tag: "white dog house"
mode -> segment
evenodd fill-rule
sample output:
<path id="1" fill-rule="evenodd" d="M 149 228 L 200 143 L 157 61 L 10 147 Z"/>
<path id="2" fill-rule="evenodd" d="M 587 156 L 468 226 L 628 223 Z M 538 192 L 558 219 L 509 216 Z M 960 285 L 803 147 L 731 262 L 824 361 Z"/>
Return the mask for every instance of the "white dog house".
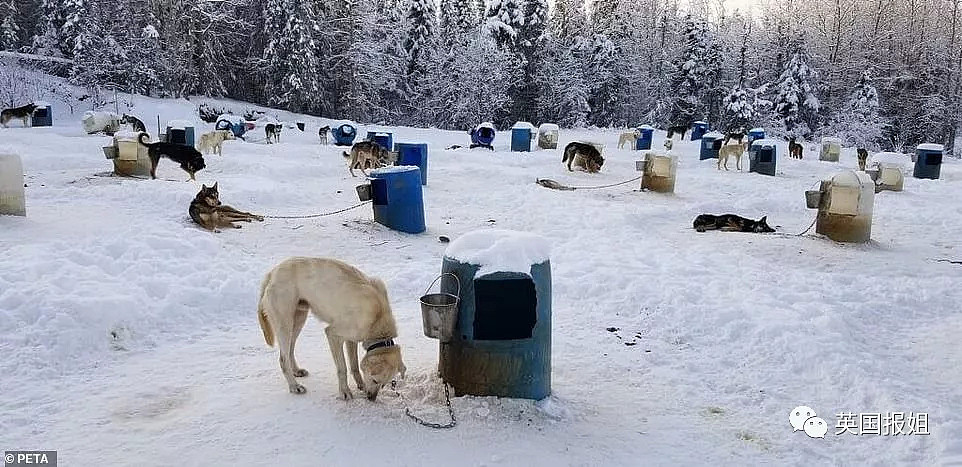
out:
<path id="1" fill-rule="evenodd" d="M 819 160 L 823 161 L 838 162 L 841 154 L 841 139 L 830 137 L 823 137 L 821 141 L 821 146 Z"/>
<path id="2" fill-rule="evenodd" d="M 138 139 L 140 132 L 116 132 L 113 137 L 113 145 L 104 147 L 103 149 L 106 157 L 113 161 L 114 169 L 114 174 L 122 176 L 149 176 L 151 165 L 148 154 L 147 147 L 141 144 Z"/>
<path id="3" fill-rule="evenodd" d="M 673 193 L 674 189 L 678 162 L 677 156 L 664 155 L 652 152 L 647 152 L 643 161 L 636 161 L 636 169 L 642 172 L 641 189 L 664 193 Z"/>
<path id="4" fill-rule="evenodd" d="M 0 155 L 0 215 L 7 215 L 26 216 L 25 201 L 24 178 L 22 163 L 19 155 L 4 153 Z"/>
<path id="5" fill-rule="evenodd" d="M 876 184 L 876 193 L 883 191 L 902 191 L 904 183 L 904 176 L 899 165 L 890 163 L 876 162 L 873 170 L 867 171 Z"/>
<path id="6" fill-rule="evenodd" d="M 806 192 L 807 207 L 818 209 L 816 224 L 816 232 L 839 242 L 865 242 L 870 240 L 875 188 L 875 184 L 867 173 L 863 172 L 850 171 L 837 174 L 830 179 L 822 180 L 819 190 Z"/>
<path id="7" fill-rule="evenodd" d="M 121 123 L 121 117 L 115 113 L 109 112 L 104 112 L 86 111 L 82 118 L 82 125 L 86 133 L 90 134 L 103 132 L 108 135 L 112 135 L 119 130 Z"/>
<path id="8" fill-rule="evenodd" d="M 558 125 L 550 123 L 545 123 L 540 126 L 538 132 L 538 147 L 542 149 L 557 149 L 559 138 L 559 129 Z"/>

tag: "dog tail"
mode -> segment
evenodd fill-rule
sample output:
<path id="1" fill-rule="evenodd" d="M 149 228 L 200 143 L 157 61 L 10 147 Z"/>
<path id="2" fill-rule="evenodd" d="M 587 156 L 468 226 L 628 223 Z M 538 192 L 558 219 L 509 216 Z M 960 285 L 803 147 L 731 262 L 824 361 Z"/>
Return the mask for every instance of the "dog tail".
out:
<path id="1" fill-rule="evenodd" d="M 272 348 L 274 345 L 274 332 L 264 309 L 264 296 L 270 276 L 269 275 L 262 281 L 258 307 L 258 319 L 266 344 Z"/>
<path id="2" fill-rule="evenodd" d="M 138 137 L 138 142 L 143 145 L 149 147 L 151 144 L 149 142 L 145 142 L 143 138 L 149 136 L 145 133 L 141 133 Z"/>
<path id="3" fill-rule="evenodd" d="M 351 157 L 349 153 L 345 151 L 342 151 L 343 157 L 345 158 L 349 158 Z"/>

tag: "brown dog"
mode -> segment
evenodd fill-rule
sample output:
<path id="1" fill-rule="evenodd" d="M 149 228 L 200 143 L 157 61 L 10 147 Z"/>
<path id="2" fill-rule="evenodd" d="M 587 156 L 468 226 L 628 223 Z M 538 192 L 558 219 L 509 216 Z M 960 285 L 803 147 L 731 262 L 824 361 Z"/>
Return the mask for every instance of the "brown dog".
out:
<path id="1" fill-rule="evenodd" d="M 803 159 L 803 146 L 796 142 L 796 138 L 793 137 L 789 139 L 789 156 L 792 158 L 799 159 Z"/>

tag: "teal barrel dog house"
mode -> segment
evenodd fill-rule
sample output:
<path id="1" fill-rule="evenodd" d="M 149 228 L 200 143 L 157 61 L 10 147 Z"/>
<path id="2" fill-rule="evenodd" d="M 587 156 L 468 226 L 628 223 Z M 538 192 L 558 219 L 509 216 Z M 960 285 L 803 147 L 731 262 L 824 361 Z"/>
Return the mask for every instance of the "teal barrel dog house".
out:
<path id="1" fill-rule="evenodd" d="M 469 232 L 455 240 L 446 250 L 442 265 L 442 293 L 457 294 L 460 286 L 456 325 L 452 336 L 440 343 L 440 373 L 443 380 L 453 386 L 457 395 L 474 395 L 542 399 L 551 393 L 551 278 L 548 243 L 543 237 L 523 232 L 492 229 Z"/>

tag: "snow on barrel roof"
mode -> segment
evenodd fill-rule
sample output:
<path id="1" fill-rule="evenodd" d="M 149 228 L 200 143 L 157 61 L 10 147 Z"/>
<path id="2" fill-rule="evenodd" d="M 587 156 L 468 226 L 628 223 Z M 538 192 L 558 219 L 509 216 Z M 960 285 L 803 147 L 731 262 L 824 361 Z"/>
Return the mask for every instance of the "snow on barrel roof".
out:
<path id="1" fill-rule="evenodd" d="M 243 123 L 244 121 L 243 117 L 231 114 L 223 114 L 219 116 L 218 115 L 217 121 L 226 120 L 230 122 L 236 123 L 241 122 L 239 123 Z"/>
<path id="2" fill-rule="evenodd" d="M 449 245 L 444 254 L 448 258 L 464 263 L 480 265 L 478 276 L 498 272 L 515 272 L 530 274 L 531 265 L 543 263 L 549 259 L 550 253 L 550 246 L 547 239 L 539 235 L 527 232 L 498 229 L 487 229 L 473 231 L 460 236 Z"/>
<path id="3" fill-rule="evenodd" d="M 34 101 L 33 103 L 35 106 L 40 108 L 49 107 L 50 105 L 48 102 L 44 101 L 36 100 L 38 101 Z"/>
<path id="4" fill-rule="evenodd" d="M 534 127 L 532 123 L 524 121 L 518 121 L 511 127 L 514 128 L 519 128 L 533 129 Z"/>
<path id="5" fill-rule="evenodd" d="M 191 122 L 184 120 L 170 120 L 167 125 L 169 128 L 176 129 L 184 129 L 188 127 L 192 127 L 193 126 Z"/>
<path id="6" fill-rule="evenodd" d="M 714 137 L 715 138 L 723 138 L 726 136 L 725 135 L 717 131 L 712 131 L 703 135 L 703 137 L 710 138 Z"/>
<path id="7" fill-rule="evenodd" d="M 750 131 L 748 132 L 765 132 L 764 128 L 758 127 L 748 130 Z"/>
<path id="8" fill-rule="evenodd" d="M 650 130 L 655 130 L 653 129 L 655 128 L 650 125 L 644 124 L 646 125 L 641 125 L 638 127 L 639 129 Z"/>
<path id="9" fill-rule="evenodd" d="M 557 124 L 551 123 L 544 123 L 540 125 L 540 130 L 543 131 L 557 131 L 559 130 L 559 126 Z"/>
<path id="10" fill-rule="evenodd" d="M 477 128 L 489 128 L 493 130 L 496 128 L 492 122 L 484 122 L 480 124 L 479 124 Z"/>
<path id="11" fill-rule="evenodd" d="M 944 151 L 944 146 L 940 144 L 930 143 L 924 143 L 926 144 L 921 144 L 917 146 L 917 150 L 934 151 Z"/>
<path id="12" fill-rule="evenodd" d="M 412 166 L 406 165 L 404 166 L 388 166 L 370 171 L 370 174 L 373 175 L 393 173 L 406 172 L 412 170 L 419 169 L 419 166 Z"/>
<path id="13" fill-rule="evenodd" d="M 843 141 L 839 138 L 835 137 L 823 137 L 821 141 L 822 141 L 823 145 L 825 143 L 836 143 L 841 144 L 842 142 Z"/>
<path id="14" fill-rule="evenodd" d="M 752 142 L 752 146 L 774 146 L 776 145 L 776 141 L 771 139 L 757 139 Z"/>

